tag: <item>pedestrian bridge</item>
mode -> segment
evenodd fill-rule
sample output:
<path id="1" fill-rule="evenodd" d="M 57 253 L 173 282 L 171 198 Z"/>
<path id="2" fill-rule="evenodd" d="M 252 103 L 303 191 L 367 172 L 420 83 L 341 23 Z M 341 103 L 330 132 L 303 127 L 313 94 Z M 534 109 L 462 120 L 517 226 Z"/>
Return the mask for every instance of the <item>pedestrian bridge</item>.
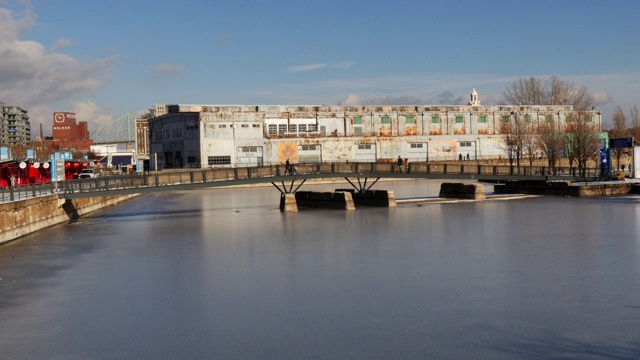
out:
<path id="1" fill-rule="evenodd" d="M 557 168 L 550 171 L 549 168 L 537 166 L 511 166 L 476 164 L 464 162 L 453 163 L 412 163 L 405 167 L 400 167 L 392 163 L 336 163 L 302 164 L 295 165 L 295 170 L 292 175 L 286 174 L 284 165 L 238 168 L 217 168 L 174 170 L 113 176 L 104 176 L 93 179 L 83 179 L 67 181 L 60 184 L 59 196 L 66 199 L 106 196 L 113 196 L 168 191 L 189 190 L 203 188 L 222 187 L 270 183 L 283 194 L 295 193 L 307 180 L 314 179 L 343 178 L 357 191 L 369 190 L 380 179 L 408 179 L 477 180 L 491 182 L 514 180 L 561 180 L 572 181 L 598 180 L 600 169 L 588 169 L 585 176 L 578 176 L 577 169 Z"/>

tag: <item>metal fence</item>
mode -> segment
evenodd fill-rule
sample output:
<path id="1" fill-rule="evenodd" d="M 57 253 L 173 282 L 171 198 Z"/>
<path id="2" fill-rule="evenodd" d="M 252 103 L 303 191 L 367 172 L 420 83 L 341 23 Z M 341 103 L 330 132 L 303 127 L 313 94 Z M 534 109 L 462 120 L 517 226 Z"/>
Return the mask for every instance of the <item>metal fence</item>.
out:
<path id="1" fill-rule="evenodd" d="M 52 195 L 58 192 L 58 184 L 54 182 L 50 182 L 50 183 L 15 186 L 0 188 L 0 202 L 4 203 L 5 202 L 15 201 L 44 196 Z"/>

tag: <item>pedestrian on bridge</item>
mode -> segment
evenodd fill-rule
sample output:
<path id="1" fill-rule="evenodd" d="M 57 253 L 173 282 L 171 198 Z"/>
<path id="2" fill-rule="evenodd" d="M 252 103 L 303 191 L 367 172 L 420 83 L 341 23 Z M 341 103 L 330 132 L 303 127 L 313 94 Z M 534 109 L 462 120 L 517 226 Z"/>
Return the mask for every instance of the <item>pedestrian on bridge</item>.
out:
<path id="1" fill-rule="evenodd" d="M 285 163 L 285 175 L 290 175 L 291 173 L 291 166 L 290 161 L 288 158 Z"/>
<path id="2" fill-rule="evenodd" d="M 399 155 L 397 161 L 398 172 L 402 173 L 403 171 L 403 160 Z"/>

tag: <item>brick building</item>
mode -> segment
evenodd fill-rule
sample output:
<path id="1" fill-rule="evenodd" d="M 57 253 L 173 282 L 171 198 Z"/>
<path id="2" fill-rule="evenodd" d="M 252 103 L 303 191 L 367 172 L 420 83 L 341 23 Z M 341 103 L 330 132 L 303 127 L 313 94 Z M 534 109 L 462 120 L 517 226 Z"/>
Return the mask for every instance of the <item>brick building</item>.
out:
<path id="1" fill-rule="evenodd" d="M 71 112 L 57 112 L 53 114 L 52 140 L 46 141 L 47 145 L 57 149 L 86 150 L 90 150 L 91 145 L 93 145 L 93 140 L 89 138 L 89 132 L 87 122 L 83 121 L 77 122 L 76 114 Z"/>

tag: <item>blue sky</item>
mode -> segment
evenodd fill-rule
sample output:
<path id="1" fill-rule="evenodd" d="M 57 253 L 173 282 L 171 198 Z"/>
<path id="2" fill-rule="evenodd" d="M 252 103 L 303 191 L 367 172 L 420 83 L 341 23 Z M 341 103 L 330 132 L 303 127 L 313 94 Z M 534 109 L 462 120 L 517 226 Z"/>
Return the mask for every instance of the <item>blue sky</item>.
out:
<path id="1" fill-rule="evenodd" d="M 498 104 L 502 93 L 516 78 L 532 76 L 543 78 L 555 75 L 590 89 L 607 125 L 617 104 L 627 113 L 637 103 L 640 86 L 640 0 L 490 1 L 392 1 L 362 0 L 289 1 L 271 0 L 203 1 L 172 1 L 0 0 L 0 101 L 29 110 L 34 131 L 42 121 L 48 135 L 53 111 L 76 111 L 80 120 L 90 121 L 90 130 L 128 113 L 139 115 L 157 103 L 204 104 L 454 104 L 466 100 L 471 89 L 476 88 L 483 104 Z"/>

